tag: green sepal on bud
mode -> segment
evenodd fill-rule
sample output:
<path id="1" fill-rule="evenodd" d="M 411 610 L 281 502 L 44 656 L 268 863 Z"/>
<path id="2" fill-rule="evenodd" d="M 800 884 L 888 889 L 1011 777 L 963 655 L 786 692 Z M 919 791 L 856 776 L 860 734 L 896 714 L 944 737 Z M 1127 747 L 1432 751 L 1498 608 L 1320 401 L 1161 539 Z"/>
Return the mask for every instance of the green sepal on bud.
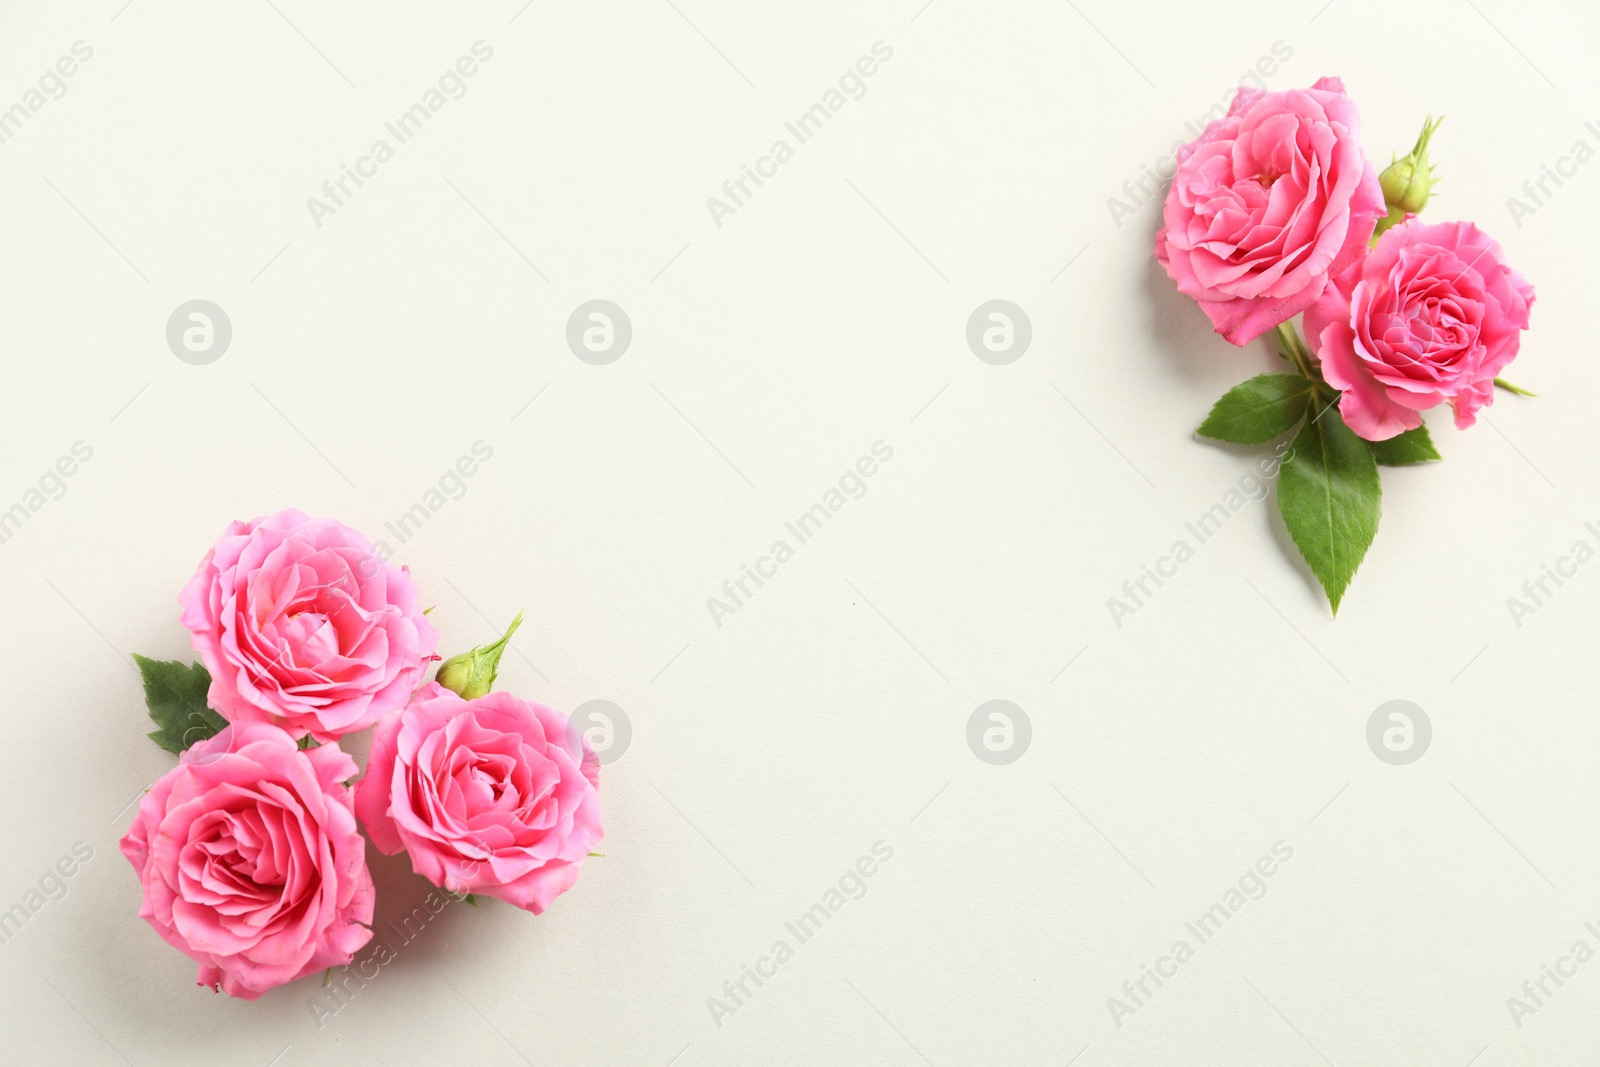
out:
<path id="1" fill-rule="evenodd" d="M 511 638 L 523 621 L 523 613 L 519 612 L 503 636 L 495 642 L 452 657 L 441 664 L 434 679 L 442 686 L 453 691 L 466 700 L 476 699 L 490 692 L 497 675 L 500 659 Z"/>
<path id="2" fill-rule="evenodd" d="M 1436 120 L 1429 116 L 1424 125 L 1415 145 L 1409 154 L 1394 160 L 1378 177 L 1389 210 L 1387 216 L 1378 222 L 1373 239 L 1373 244 L 1388 229 L 1404 220 L 1408 214 L 1419 214 L 1429 200 L 1434 182 L 1428 151 L 1429 142 L 1444 118 Z"/>

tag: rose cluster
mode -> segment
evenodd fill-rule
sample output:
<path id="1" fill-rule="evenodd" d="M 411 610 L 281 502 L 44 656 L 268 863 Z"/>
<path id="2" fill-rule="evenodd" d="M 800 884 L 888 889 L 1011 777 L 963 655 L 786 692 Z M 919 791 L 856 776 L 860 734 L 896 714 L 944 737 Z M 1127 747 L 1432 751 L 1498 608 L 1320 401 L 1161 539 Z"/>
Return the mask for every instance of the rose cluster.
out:
<path id="1" fill-rule="evenodd" d="M 452 657 L 426 682 L 438 641 L 407 569 L 390 565 L 363 535 L 334 521 L 288 511 L 229 526 L 182 593 L 182 619 L 204 666 L 139 659 L 157 743 L 180 754 L 179 764 L 149 789 L 121 846 L 143 886 L 142 916 L 161 938 L 199 963 L 197 983 L 246 999 L 333 965 L 345 965 L 370 938 L 375 895 L 359 825 L 384 854 L 408 853 L 416 873 L 453 894 L 492 896 L 537 914 L 572 885 L 602 830 L 596 757 L 566 717 L 538 703 L 490 690 L 501 655 L 521 617 L 498 642 Z M 375 725 L 366 774 L 339 746 L 339 738 Z"/>
<path id="2" fill-rule="evenodd" d="M 1280 510 L 1290 533 L 1335 607 L 1377 528 L 1379 492 L 1376 464 L 1403 465 L 1438 459 L 1422 413 L 1448 403 L 1457 429 L 1469 428 L 1498 388 L 1532 396 L 1498 377 L 1518 353 L 1534 299 L 1534 288 L 1506 262 L 1502 247 L 1470 222 L 1424 223 L 1418 216 L 1431 196 L 1433 178 L 1427 150 L 1438 124 L 1430 118 L 1412 150 L 1379 174 L 1361 148 L 1359 112 L 1339 78 L 1323 78 L 1308 89 L 1274 92 L 1242 87 L 1225 115 L 1184 148 L 1166 202 L 1154 253 L 1181 292 L 1195 300 L 1221 336 L 1240 347 L 1273 330 L 1294 373 L 1262 374 L 1224 395 L 1198 432 L 1205 436 L 1245 444 L 1260 444 L 1302 426 L 1280 481 Z M 1303 341 L 1291 323 L 1303 314 Z"/>

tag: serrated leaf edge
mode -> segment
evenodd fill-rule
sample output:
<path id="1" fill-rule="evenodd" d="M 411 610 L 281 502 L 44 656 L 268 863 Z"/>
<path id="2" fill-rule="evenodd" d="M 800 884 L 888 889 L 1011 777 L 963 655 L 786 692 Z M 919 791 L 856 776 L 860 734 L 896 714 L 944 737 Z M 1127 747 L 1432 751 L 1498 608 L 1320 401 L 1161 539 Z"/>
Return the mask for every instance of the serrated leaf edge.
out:
<path id="1" fill-rule="evenodd" d="M 1218 409 L 1233 393 L 1263 378 L 1289 378 L 1296 379 L 1304 385 L 1302 394 L 1308 406 L 1315 389 L 1315 384 L 1300 376 L 1281 372 L 1264 372 L 1234 386 L 1229 389 L 1215 401 L 1207 415 L 1195 432 L 1204 438 L 1245 445 L 1261 444 L 1292 431 L 1296 428 L 1295 424 L 1304 416 L 1304 410 L 1291 422 L 1289 428 L 1277 434 L 1257 440 L 1243 440 L 1206 432 L 1205 427 L 1218 415 Z M 1273 405 L 1262 405 L 1256 412 L 1264 410 Z"/>
<path id="2" fill-rule="evenodd" d="M 1337 617 L 1338 609 L 1345 593 L 1348 589 L 1370 549 L 1370 542 L 1355 562 L 1342 587 L 1335 594 L 1311 564 L 1305 549 L 1291 524 L 1283 513 L 1280 473 L 1280 482 L 1278 498 L 1280 518 L 1283 522 L 1303 561 L 1323 590 L 1328 599 L 1333 616 Z M 1323 409 L 1322 413 L 1310 419 L 1300 427 L 1296 434 L 1296 441 L 1299 441 L 1299 434 L 1313 428 L 1335 405 L 1336 400 Z M 1381 525 L 1382 493 L 1380 476 L 1373 541 L 1376 537 L 1376 528 Z M 1331 503 L 1331 481 L 1324 475 L 1324 486 Z M 1330 507 L 1329 523 L 1330 543 L 1332 542 L 1332 520 Z M 1289 456 L 1293 456 L 1296 450 L 1291 446 Z M 1326 447 L 1322 452 L 1326 456 Z M 1326 463 L 1322 468 L 1326 472 Z"/>

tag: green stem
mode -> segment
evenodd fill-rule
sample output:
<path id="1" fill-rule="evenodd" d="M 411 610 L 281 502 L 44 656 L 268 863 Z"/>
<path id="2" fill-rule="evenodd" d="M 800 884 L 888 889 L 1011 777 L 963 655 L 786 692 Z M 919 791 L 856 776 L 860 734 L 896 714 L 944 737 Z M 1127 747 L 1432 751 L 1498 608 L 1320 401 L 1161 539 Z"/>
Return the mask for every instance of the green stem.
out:
<path id="1" fill-rule="evenodd" d="M 1537 398 L 1539 394 L 1532 392 L 1498 377 L 1493 379 L 1493 384 L 1498 387 L 1519 396 Z"/>
<path id="2" fill-rule="evenodd" d="M 1331 391 L 1314 367 L 1312 354 L 1300 339 L 1293 326 L 1287 322 L 1277 325 L 1276 330 L 1282 350 L 1279 354 L 1291 363 L 1302 376 L 1312 383 L 1318 393 L 1325 391 Z"/>

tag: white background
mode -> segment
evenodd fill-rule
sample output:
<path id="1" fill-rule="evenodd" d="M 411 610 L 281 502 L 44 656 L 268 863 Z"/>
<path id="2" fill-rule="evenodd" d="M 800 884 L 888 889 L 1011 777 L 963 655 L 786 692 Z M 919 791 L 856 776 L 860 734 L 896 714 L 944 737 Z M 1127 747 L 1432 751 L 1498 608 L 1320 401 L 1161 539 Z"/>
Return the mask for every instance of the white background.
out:
<path id="1" fill-rule="evenodd" d="M 1590 1062 L 1600 1044 L 1600 962 L 1589 962 L 1518 1028 L 1505 1002 L 1600 922 L 1594 663 L 1600 565 L 1584 568 L 1519 628 L 1505 604 L 1600 519 L 1592 435 L 1597 161 L 1516 226 L 1505 202 L 1581 138 L 1600 148 L 1593 4 L 1570 2 L 963 2 L 737 4 L 704 0 L 427 5 L 109 1 L 7 6 L 0 18 L 0 107 L 10 106 L 80 39 L 94 55 L 0 150 L 4 203 L 0 509 L 17 502 L 80 439 L 94 455 L 0 550 L 0 656 L 6 687 L 0 782 L 0 910 L 81 839 L 95 856 L 0 952 L 0 1057 L 9 1063 L 966 1064 L 1546 1065 Z M 521 607 L 529 612 L 500 684 L 563 709 L 606 698 L 632 720 L 632 746 L 602 773 L 607 853 L 541 918 L 501 905 L 449 908 L 320 1029 L 312 977 L 245 1004 L 195 987 L 193 966 L 138 920 L 138 880 L 116 848 L 140 792 L 175 761 L 151 743 L 131 653 L 188 658 L 174 599 L 224 524 L 288 506 L 334 516 L 397 548 L 452 652 L 488 639 Z M 1115 626 L 1106 605 L 1265 453 L 1198 441 L 1191 432 L 1222 390 L 1276 363 L 1266 344 L 1226 345 L 1152 261 L 1155 203 L 1116 224 L 1106 201 L 1161 158 L 1278 41 L 1290 49 L 1273 89 L 1341 75 L 1362 109 L 1366 150 L 1382 167 L 1432 113 L 1450 116 L 1433 144 L 1442 182 L 1428 217 L 1476 219 L 1539 289 L 1533 327 L 1509 376 L 1542 398 L 1501 397 L 1471 432 L 1430 419 L 1444 462 L 1384 473 L 1383 524 L 1335 622 L 1267 501 L 1245 507 L 1138 612 Z M 868 886 L 720 1028 L 706 1005 L 879 839 L 895 851 Z M 706 604 L 880 439 L 894 458 L 738 612 L 714 626 Z M 1120 1028 L 1106 1005 L 1279 840 L 1295 851 L 1254 900 Z M 494 58 L 320 228 L 305 206 L 480 39 Z M 881 39 L 894 57 L 719 228 L 705 205 Z M 564 342 L 568 315 L 594 297 L 625 308 L 634 340 L 611 366 L 581 363 Z M 1419 762 L 1391 767 L 1367 749 L 1367 718 L 1393 698 L 1425 708 L 1434 740 Z M 972 310 L 997 297 L 1026 309 L 1033 345 L 1006 367 L 980 362 L 964 340 Z M 164 338 L 172 310 L 197 297 L 226 309 L 234 340 L 214 364 L 181 363 Z M 1023 759 L 992 767 L 967 748 L 967 718 L 991 698 L 1022 706 L 1034 731 Z M 494 457 L 403 546 L 383 532 L 480 439 Z M 405 862 L 372 853 L 380 925 L 407 913 L 427 889 Z"/>

